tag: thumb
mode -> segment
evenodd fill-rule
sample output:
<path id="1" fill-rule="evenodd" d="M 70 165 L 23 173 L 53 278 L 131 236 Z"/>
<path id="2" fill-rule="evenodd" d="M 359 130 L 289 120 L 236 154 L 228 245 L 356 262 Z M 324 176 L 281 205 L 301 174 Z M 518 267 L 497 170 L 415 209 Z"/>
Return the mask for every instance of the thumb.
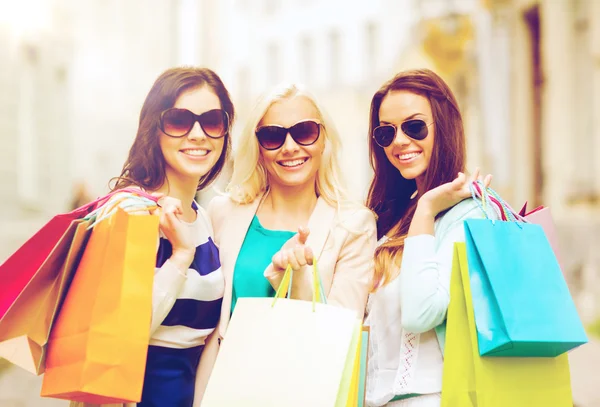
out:
<path id="1" fill-rule="evenodd" d="M 306 227 L 299 227 L 298 229 L 298 233 L 297 238 L 298 244 L 302 245 L 306 244 L 307 239 L 310 232 L 310 230 Z"/>

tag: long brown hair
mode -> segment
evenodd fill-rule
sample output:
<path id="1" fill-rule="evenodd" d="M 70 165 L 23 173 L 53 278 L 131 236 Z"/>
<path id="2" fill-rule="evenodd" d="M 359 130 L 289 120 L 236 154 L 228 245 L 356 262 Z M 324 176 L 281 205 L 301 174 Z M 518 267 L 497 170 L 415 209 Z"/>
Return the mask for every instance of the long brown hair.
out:
<path id="1" fill-rule="evenodd" d="M 220 101 L 221 107 L 229 115 L 229 128 L 224 138 L 224 145 L 220 156 L 213 168 L 200 179 L 197 189 L 201 190 L 210 184 L 220 174 L 231 151 L 230 131 L 234 118 L 234 107 L 229 94 L 222 81 L 216 73 L 207 68 L 185 67 L 175 67 L 167 70 L 158 77 L 147 96 L 141 110 L 137 134 L 121 173 L 119 177 L 113 179 L 116 183 L 114 190 L 134 185 L 152 191 L 161 187 L 166 180 L 165 161 L 159 143 L 159 119 L 161 112 L 173 107 L 178 98 L 183 92 L 207 86 L 216 94 Z"/>
<path id="2" fill-rule="evenodd" d="M 418 192 L 418 196 L 438 186 L 453 180 L 459 172 L 464 171 L 465 161 L 465 140 L 463 124 L 457 101 L 446 83 L 436 74 L 428 69 L 404 71 L 398 74 L 379 89 L 372 98 L 370 113 L 369 135 L 379 124 L 379 112 L 382 101 L 388 93 L 395 91 L 408 91 L 428 98 L 431 107 L 435 132 L 435 140 L 428 168 L 424 175 L 424 189 Z M 384 149 L 377 145 L 372 137 L 369 137 L 370 162 L 375 174 L 369 189 L 367 206 L 378 215 L 377 226 L 379 238 L 394 229 L 393 235 L 375 251 L 375 265 L 374 290 L 392 280 L 400 266 L 400 257 L 404 246 L 404 242 L 416 208 L 417 198 L 411 200 L 411 196 L 416 190 L 416 180 L 405 179 L 387 158 Z"/>

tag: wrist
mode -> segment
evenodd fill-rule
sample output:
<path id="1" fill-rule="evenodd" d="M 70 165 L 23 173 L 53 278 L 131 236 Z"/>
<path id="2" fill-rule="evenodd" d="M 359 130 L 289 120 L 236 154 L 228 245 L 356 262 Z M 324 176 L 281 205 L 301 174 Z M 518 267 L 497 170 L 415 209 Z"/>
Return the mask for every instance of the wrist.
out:
<path id="1" fill-rule="evenodd" d="M 192 262 L 194 258 L 194 252 L 192 251 L 181 249 L 177 249 L 179 250 L 174 250 L 170 258 L 171 263 L 177 267 L 181 271 L 187 271 Z"/>
<path id="2" fill-rule="evenodd" d="M 424 197 L 421 197 L 418 202 L 415 215 L 424 216 L 435 218 L 438 212 L 435 209 L 430 201 Z"/>

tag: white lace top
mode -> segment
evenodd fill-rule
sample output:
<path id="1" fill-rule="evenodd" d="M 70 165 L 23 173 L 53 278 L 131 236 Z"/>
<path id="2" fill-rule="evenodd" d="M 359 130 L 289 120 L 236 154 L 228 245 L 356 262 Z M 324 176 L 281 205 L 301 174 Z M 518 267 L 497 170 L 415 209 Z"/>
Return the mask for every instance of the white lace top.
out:
<path id="1" fill-rule="evenodd" d="M 370 326 L 369 357 L 367 379 L 366 401 L 369 407 L 383 406 L 396 396 L 411 394 L 431 394 L 441 392 L 442 384 L 444 330 L 440 329 L 437 335 L 435 328 L 444 322 L 449 301 L 449 290 L 454 242 L 465 240 L 463 221 L 469 218 L 483 218 L 483 214 L 474 201 L 468 199 L 458 204 L 435 222 L 434 235 L 418 235 L 406 239 L 399 276 L 385 286 L 370 295 L 367 306 L 365 324 Z M 379 243 L 383 243 L 385 236 Z"/>

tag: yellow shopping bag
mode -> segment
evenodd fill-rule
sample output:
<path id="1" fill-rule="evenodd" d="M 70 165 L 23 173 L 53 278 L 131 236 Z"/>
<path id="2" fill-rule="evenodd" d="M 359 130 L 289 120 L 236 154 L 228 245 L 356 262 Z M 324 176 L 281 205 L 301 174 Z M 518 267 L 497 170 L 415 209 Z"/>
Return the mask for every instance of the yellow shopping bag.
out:
<path id="1" fill-rule="evenodd" d="M 119 208 L 114 213 L 98 223 L 94 228 L 62 308 L 52 329 L 48 345 L 45 374 L 42 385 L 42 396 L 99 404 L 140 401 L 145 371 L 146 358 L 150 332 L 152 291 L 158 234 L 158 217 L 154 215 L 132 215 Z"/>
<path id="2" fill-rule="evenodd" d="M 315 286 L 313 302 L 281 298 L 288 289 L 292 273 L 288 267 L 275 298 L 239 298 L 221 347 L 202 402 L 202 407 L 227 407 L 231 406 L 260 407 L 346 407 L 350 395 L 352 380 L 361 330 L 361 322 L 355 311 L 321 303 L 315 303 L 323 294 L 319 292 L 316 269 L 312 269 Z"/>
<path id="3" fill-rule="evenodd" d="M 356 352 L 350 386 L 348 393 L 347 407 L 360 407 L 364 406 L 365 396 L 365 390 L 367 366 L 368 340 L 370 331 L 368 326 L 362 326 L 355 352 Z"/>
<path id="4" fill-rule="evenodd" d="M 451 299 L 448 311 L 444 360 L 442 395 L 442 407 L 572 407 L 572 401 L 569 366 L 567 354 L 551 358 L 483 357 L 479 355 L 471 295 L 465 243 L 455 243 L 455 247 L 450 292 Z"/>

